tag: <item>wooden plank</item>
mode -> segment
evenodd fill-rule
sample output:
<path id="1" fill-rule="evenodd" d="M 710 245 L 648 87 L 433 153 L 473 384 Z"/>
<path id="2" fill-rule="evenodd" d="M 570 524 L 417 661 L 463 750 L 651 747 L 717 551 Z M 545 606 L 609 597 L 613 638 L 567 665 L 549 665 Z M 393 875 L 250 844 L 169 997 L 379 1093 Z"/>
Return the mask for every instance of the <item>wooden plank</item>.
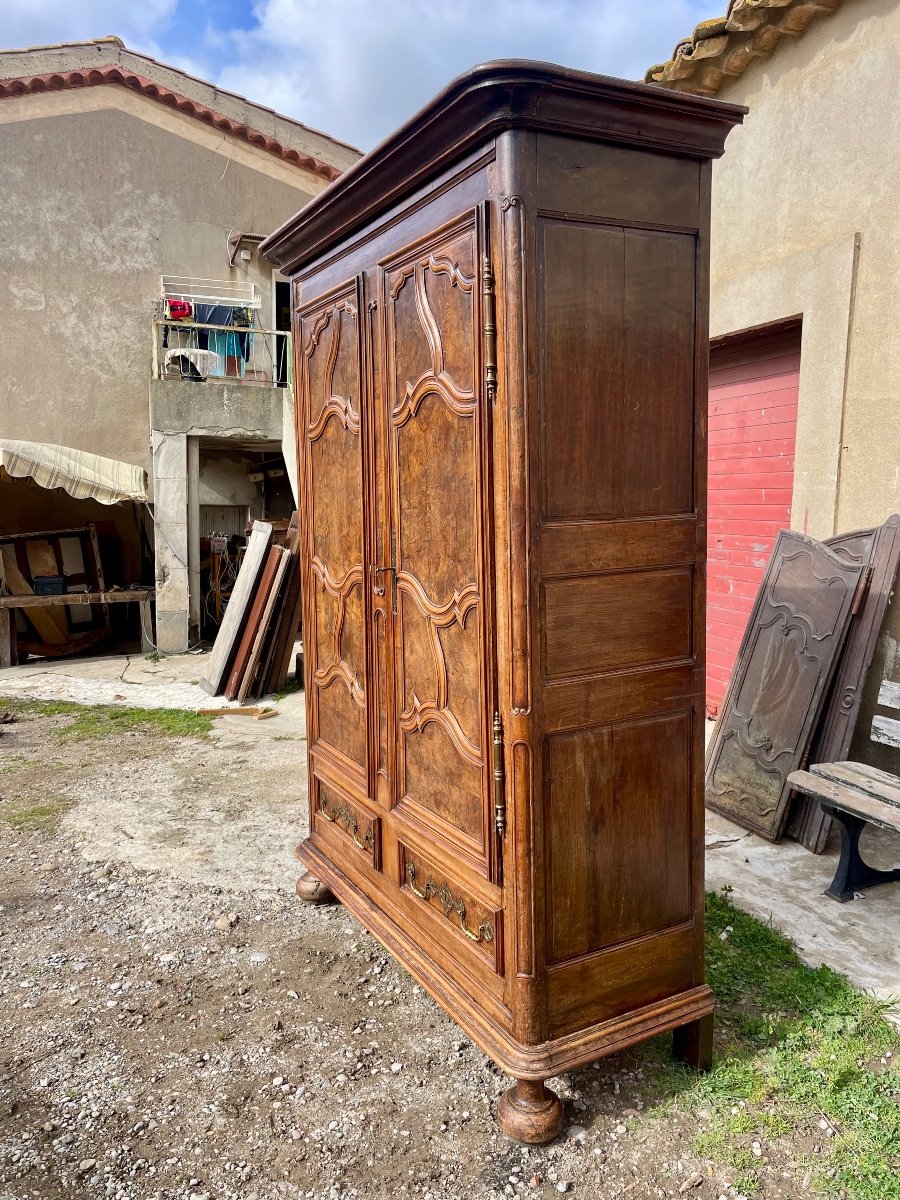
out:
<path id="1" fill-rule="evenodd" d="M 233 659 L 248 607 L 251 602 L 266 556 L 272 533 L 271 523 L 255 521 L 244 558 L 211 653 L 205 675 L 200 680 L 200 685 L 207 694 L 214 695 L 218 693 L 223 679 Z"/>
<path id="2" fill-rule="evenodd" d="M 257 634 L 253 644 L 246 669 L 238 690 L 237 699 L 242 703 L 252 694 L 258 694 L 258 690 L 253 686 L 258 675 L 264 644 L 272 622 L 278 596 L 290 558 L 288 551 L 281 547 L 276 547 L 279 556 L 273 581 L 262 614 Z"/>
<path id="3" fill-rule="evenodd" d="M 146 588 L 112 592 L 67 593 L 49 596 L 24 595 L 0 597 L 0 609 L 25 609 L 60 606 L 76 607 L 81 606 L 89 606 L 93 604 L 125 603 L 155 599 L 155 588 Z"/>
<path id="4" fill-rule="evenodd" d="M 242 630 L 240 639 L 223 692 L 230 701 L 236 699 L 239 688 L 249 661 L 262 616 L 279 563 L 280 548 L 270 545 L 260 578 L 254 593 L 251 605 Z"/>
<path id="5" fill-rule="evenodd" d="M 256 720 L 265 720 L 277 715 L 278 710 L 272 707 L 264 707 L 253 705 L 249 706 L 208 708 L 197 710 L 198 715 L 207 715 L 212 717 L 229 716 L 250 716 Z"/>
<path id="6" fill-rule="evenodd" d="M 68 640 L 68 634 L 61 629 L 57 620 L 46 609 L 46 605 L 40 604 L 29 609 L 29 619 L 42 641 L 51 645 L 64 645 Z M 19 596 L 34 596 L 33 589 L 19 569 L 16 559 L 14 546 L 7 544 L 1 548 L 3 571 L 7 589 L 12 593 Z"/>
<path id="7" fill-rule="evenodd" d="M 796 771 L 790 775 L 789 780 L 792 786 L 842 810 L 856 815 L 881 828 L 900 832 L 900 810 L 895 805 L 881 801 L 805 771 Z"/>
<path id="8" fill-rule="evenodd" d="M 873 719 L 871 731 L 871 737 L 873 741 L 893 748 L 900 749 L 900 721 L 877 714 Z"/>
<path id="9" fill-rule="evenodd" d="M 302 573 L 301 568 L 298 514 L 294 512 L 288 534 L 287 547 L 292 555 L 286 574 L 283 589 L 283 599 L 279 607 L 279 618 L 273 641 L 271 664 L 262 685 L 263 693 L 280 691 L 286 684 L 295 641 L 300 628 L 302 615 L 301 594 Z"/>
<path id="10" fill-rule="evenodd" d="M 0 609 L 0 670 L 12 665 L 13 660 L 12 651 L 12 620 L 8 611 Z"/>
<path id="11" fill-rule="evenodd" d="M 900 806 L 900 777 L 867 765 L 853 762 L 818 763 L 809 767 L 809 772 L 819 778 L 824 778 L 853 789 L 880 800 Z"/>

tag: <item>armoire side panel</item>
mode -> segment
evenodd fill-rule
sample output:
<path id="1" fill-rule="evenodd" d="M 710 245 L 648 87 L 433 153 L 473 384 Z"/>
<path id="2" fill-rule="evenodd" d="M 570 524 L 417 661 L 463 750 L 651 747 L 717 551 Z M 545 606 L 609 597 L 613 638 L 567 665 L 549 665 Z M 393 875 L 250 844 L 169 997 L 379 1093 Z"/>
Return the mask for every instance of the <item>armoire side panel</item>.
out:
<path id="1" fill-rule="evenodd" d="M 366 771 L 366 625 L 364 587 L 363 451 L 360 402 L 358 304 L 355 284 L 304 313 L 300 321 L 301 410 L 300 435 L 302 439 L 307 510 L 306 525 L 309 565 L 305 579 L 307 626 L 305 633 L 310 749 L 334 750 L 358 769 L 361 781 Z"/>
<path id="2" fill-rule="evenodd" d="M 547 956 L 553 994 L 577 993 L 591 980 L 575 1007 L 551 1005 L 554 1033 L 649 1002 L 694 980 L 693 917 L 696 765 L 693 761 L 696 570 L 695 431 L 695 233 L 618 226 L 569 204 L 567 216 L 538 216 L 536 229 L 540 279 L 541 669 L 547 725 L 544 752 Z M 558 699 L 576 688 L 581 699 L 580 728 L 552 733 Z M 651 186 L 656 171 L 680 172 L 643 156 L 630 166 Z M 623 963 L 633 984 L 627 998 L 615 995 L 614 974 Z M 566 189 L 543 171 L 556 205 L 566 208 Z M 572 179 L 572 201 L 589 207 L 592 197 Z M 612 707 L 599 698 L 614 691 L 623 699 Z M 655 218 L 665 220 L 665 203 L 656 195 Z M 676 199 L 676 215 L 685 216 L 683 188 Z M 607 191 L 617 178 L 614 168 L 606 177 Z"/>

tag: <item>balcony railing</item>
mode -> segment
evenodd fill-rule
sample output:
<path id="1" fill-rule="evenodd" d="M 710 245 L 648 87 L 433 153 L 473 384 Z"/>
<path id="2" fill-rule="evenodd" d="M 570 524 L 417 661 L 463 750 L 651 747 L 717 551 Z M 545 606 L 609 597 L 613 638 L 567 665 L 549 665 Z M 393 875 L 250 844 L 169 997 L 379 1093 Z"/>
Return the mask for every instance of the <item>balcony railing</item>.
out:
<path id="1" fill-rule="evenodd" d="M 153 378 L 198 382 L 211 381 L 230 381 L 259 386 L 292 386 L 291 338 L 289 332 L 231 325 L 216 325 L 181 321 L 153 320 Z"/>

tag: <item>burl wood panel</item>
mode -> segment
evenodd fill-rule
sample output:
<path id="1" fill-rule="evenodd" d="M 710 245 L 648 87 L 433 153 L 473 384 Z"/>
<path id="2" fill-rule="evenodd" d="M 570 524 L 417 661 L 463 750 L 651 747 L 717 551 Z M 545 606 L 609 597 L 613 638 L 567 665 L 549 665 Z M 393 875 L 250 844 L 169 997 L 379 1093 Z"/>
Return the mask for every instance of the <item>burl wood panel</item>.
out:
<path id="1" fill-rule="evenodd" d="M 688 566 L 667 569 L 617 573 L 545 581 L 543 592 L 544 618 L 544 676 L 550 680 L 685 658 L 691 653 L 692 639 L 691 615 L 693 572 Z"/>
<path id="2" fill-rule="evenodd" d="M 693 510 L 693 405 L 694 343 L 692 321 L 694 306 L 695 242 L 692 236 L 550 220 L 539 221 L 544 322 L 541 337 L 544 513 L 549 520 L 683 514 Z"/>
<path id="3" fill-rule="evenodd" d="M 301 316 L 300 327 L 300 397 L 302 417 L 301 434 L 307 440 L 307 489 L 308 571 L 306 581 L 308 613 L 306 633 L 307 681 L 311 749 L 320 741 L 340 752 L 364 772 L 366 768 L 366 657 L 364 576 L 363 452 L 360 398 L 358 304 L 355 285 Z"/>
<path id="4" fill-rule="evenodd" d="M 485 670 L 482 520 L 482 450 L 483 428 L 475 327 L 477 307 L 476 232 L 473 223 L 385 267 L 387 368 L 393 524 L 396 540 L 395 668 L 396 672 L 399 806 L 410 805 L 440 817 L 468 850 L 485 856 Z"/>
<path id="5" fill-rule="evenodd" d="M 814 723 L 847 632 L 855 594 L 865 564 L 849 562 L 821 543 L 797 533 L 782 530 L 753 610 L 726 700 L 715 731 L 706 768 L 706 804 L 744 826 L 774 841 L 783 829 L 791 789 L 786 779 L 800 764 L 811 743 Z"/>
<path id="6" fill-rule="evenodd" d="M 691 813 L 690 756 L 692 713 L 682 713 L 645 721 L 585 730 L 548 739 L 547 765 L 549 792 L 549 849 L 548 927 L 550 938 L 550 962 L 555 963 L 681 923 L 691 916 Z"/>

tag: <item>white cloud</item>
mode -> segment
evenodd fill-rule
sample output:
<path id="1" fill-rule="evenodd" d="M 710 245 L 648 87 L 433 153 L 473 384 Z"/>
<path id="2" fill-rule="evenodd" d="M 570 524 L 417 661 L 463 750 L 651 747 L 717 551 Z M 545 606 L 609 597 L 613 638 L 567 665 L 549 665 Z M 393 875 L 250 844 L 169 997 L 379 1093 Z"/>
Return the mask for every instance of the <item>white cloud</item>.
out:
<path id="1" fill-rule="evenodd" d="M 2 19 L 0 27 L 3 48 L 20 48 L 71 41 L 84 41 L 116 33 L 132 48 L 151 53 L 158 48 L 158 38 L 165 30 L 177 10 L 179 0 L 139 0 L 129 4 L 116 0 L 2 0 Z"/>
<path id="2" fill-rule="evenodd" d="M 687 35 L 699 19 L 725 11 L 727 0 L 442 0 L 221 0 L 0 0 L 3 13 L 0 36 L 7 47 L 118 35 L 130 46 L 367 149 L 389 133 L 454 77 L 479 62 L 499 58 L 532 58 L 629 78 L 640 78 L 648 66 L 668 56 L 677 40 Z"/>
<path id="3" fill-rule="evenodd" d="M 725 0 L 515 0 L 412 0 L 258 0 L 254 7 L 255 28 L 212 36 L 209 61 L 217 83 L 367 149 L 420 107 L 455 76 L 479 62 L 497 58 L 532 58 L 630 78 L 641 78 L 647 67 L 667 56 L 678 39 L 687 35 L 702 16 L 725 10 Z M 216 68 L 213 55 L 222 55 Z"/>

